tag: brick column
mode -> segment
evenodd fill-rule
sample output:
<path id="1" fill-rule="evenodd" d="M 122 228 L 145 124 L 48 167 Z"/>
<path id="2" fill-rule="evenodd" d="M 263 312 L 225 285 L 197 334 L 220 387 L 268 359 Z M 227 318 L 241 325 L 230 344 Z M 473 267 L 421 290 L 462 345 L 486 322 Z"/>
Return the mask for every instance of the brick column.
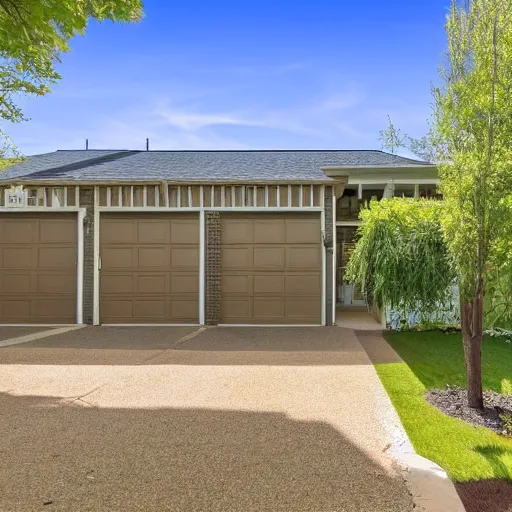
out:
<path id="1" fill-rule="evenodd" d="M 217 325 L 220 320 L 221 282 L 221 265 L 220 248 L 221 240 L 220 217 L 219 212 L 205 212 L 205 278 L 205 323 L 208 325 Z"/>
<path id="2" fill-rule="evenodd" d="M 86 212 L 84 220 L 84 257 L 83 280 L 83 322 L 89 324 L 93 324 L 94 296 L 94 201 L 94 187 L 80 187 L 80 206 L 85 208 Z"/>
<path id="3" fill-rule="evenodd" d="M 334 325 L 333 312 L 333 297 L 334 281 L 333 268 L 334 248 L 333 244 L 334 240 L 333 232 L 334 228 L 333 207 L 333 200 L 332 187 L 326 186 L 325 189 L 325 200 L 324 204 L 325 212 L 325 223 L 324 242 L 326 254 L 326 284 L 325 289 L 326 295 L 325 300 L 326 316 L 326 325 L 330 326 Z"/>

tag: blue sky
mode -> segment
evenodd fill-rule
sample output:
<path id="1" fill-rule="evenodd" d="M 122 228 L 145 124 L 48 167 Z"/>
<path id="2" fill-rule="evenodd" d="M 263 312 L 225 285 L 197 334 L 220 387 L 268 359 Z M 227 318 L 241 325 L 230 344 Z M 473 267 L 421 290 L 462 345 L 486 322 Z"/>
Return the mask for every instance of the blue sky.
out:
<path id="1" fill-rule="evenodd" d="M 146 136 L 151 139 L 151 149 L 380 149 L 378 130 L 386 126 L 388 113 L 396 124 L 412 135 L 419 136 L 426 132 L 430 106 L 430 83 L 437 78 L 437 70 L 445 47 L 444 22 L 449 0 L 370 0 L 355 2 L 327 0 L 308 1 L 266 0 L 255 2 L 146 0 L 144 21 L 138 25 L 91 24 L 85 37 L 72 40 L 72 53 L 64 55 L 58 69 L 64 78 L 47 97 L 20 101 L 31 121 L 18 125 L 2 125 L 25 154 L 84 147 L 85 138 L 89 138 L 91 148 L 117 148 L 144 149 Z"/>

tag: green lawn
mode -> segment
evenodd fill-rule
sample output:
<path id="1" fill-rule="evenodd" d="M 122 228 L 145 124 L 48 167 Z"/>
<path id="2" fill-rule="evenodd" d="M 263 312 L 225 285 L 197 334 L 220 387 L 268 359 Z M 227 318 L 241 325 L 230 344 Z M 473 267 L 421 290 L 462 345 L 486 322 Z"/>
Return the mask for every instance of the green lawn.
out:
<path id="1" fill-rule="evenodd" d="M 445 388 L 446 384 L 465 386 L 465 372 L 461 336 L 457 334 L 444 334 L 440 332 L 404 332 L 385 334 L 386 339 L 406 363 L 376 364 L 376 369 L 390 397 L 417 452 L 425 457 L 434 461 L 444 468 L 453 480 L 461 482 L 489 478 L 506 478 L 512 481 L 512 440 L 503 438 L 483 427 L 475 428 L 461 421 L 444 415 L 425 401 L 424 394 L 428 388 Z M 483 343 L 483 376 L 485 388 L 512 394 L 512 346 L 499 339 L 486 338 Z"/>

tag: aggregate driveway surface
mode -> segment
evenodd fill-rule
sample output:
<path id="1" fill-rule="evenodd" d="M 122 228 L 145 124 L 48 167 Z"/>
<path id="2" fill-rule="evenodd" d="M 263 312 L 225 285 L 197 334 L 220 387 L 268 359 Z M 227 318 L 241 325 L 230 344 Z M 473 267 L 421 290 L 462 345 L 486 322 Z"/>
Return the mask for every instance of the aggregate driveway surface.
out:
<path id="1" fill-rule="evenodd" d="M 0 350 L 0 511 L 150 511 L 259 512 L 263 511 L 312 512 L 393 512 L 412 511 L 413 505 L 401 473 L 387 453 L 390 441 L 381 419 L 381 399 L 383 391 L 375 371 L 353 331 L 337 328 L 87 328 Z"/>

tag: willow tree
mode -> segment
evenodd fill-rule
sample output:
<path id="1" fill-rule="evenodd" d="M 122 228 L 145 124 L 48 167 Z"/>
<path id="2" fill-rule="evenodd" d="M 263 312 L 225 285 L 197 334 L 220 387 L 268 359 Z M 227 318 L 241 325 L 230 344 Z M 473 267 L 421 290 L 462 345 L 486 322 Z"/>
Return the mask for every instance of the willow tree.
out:
<path id="1" fill-rule="evenodd" d="M 407 311 L 418 311 L 427 319 L 438 311 L 441 304 L 446 304 L 453 298 L 451 289 L 455 277 L 451 258 L 443 236 L 441 221 L 443 206 L 441 202 L 430 200 L 419 200 L 404 198 L 391 198 L 371 202 L 370 207 L 362 210 L 360 216 L 362 222 L 358 232 L 359 239 L 348 264 L 346 278 L 360 286 L 364 291 L 369 303 L 373 302 L 380 308 L 387 306 L 399 311 L 404 311 L 404 317 L 407 318 Z"/>
<path id="2" fill-rule="evenodd" d="M 434 90 L 434 123 L 439 151 L 443 156 L 439 169 L 441 188 L 444 198 L 444 215 L 442 221 L 445 237 L 457 271 L 461 302 L 461 323 L 467 374 L 469 407 L 483 408 L 481 349 L 484 320 L 484 295 L 487 271 L 495 241 L 503 235 L 504 226 L 511 221 L 505 202 L 510 190 L 512 172 L 512 0 L 473 0 L 462 5 L 454 1 L 447 17 L 446 30 L 448 42 L 447 62 L 442 69 L 443 86 Z"/>

